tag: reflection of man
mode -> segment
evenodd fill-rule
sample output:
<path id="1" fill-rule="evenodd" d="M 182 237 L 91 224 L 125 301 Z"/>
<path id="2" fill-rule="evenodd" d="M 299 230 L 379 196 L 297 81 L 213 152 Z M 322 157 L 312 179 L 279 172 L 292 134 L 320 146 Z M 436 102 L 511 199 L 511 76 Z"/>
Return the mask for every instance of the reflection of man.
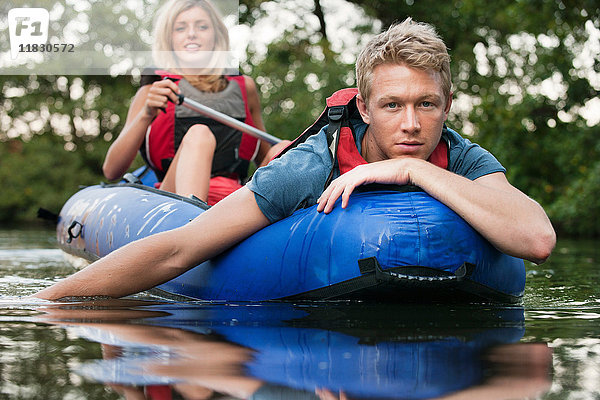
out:
<path id="1" fill-rule="evenodd" d="M 139 385 L 137 392 L 175 391 L 192 400 L 214 392 L 247 399 L 288 399 L 387 398 L 402 395 L 412 398 L 446 396 L 450 399 L 495 399 L 532 397 L 550 387 L 549 372 L 552 359 L 549 346 L 539 343 L 517 343 L 524 331 L 522 310 L 486 310 L 473 326 L 472 309 L 452 310 L 448 308 L 415 307 L 345 304 L 303 307 L 284 303 L 256 306 L 250 314 L 241 307 L 196 305 L 180 308 L 173 305 L 132 300 L 111 299 L 78 303 L 45 305 L 35 321 L 73 328 L 72 334 L 102 344 L 104 360 L 78 368 L 85 376 L 98 381 L 107 381 L 117 390 L 132 394 L 137 390 L 121 385 Z M 319 329 L 320 322 L 330 325 L 331 312 L 343 316 L 344 323 L 333 329 Z M 172 387 L 140 386 L 159 382 L 177 382 Z M 236 325 L 222 324 L 227 321 L 235 317 Z M 422 342 L 414 339 L 420 335 L 430 338 Z M 376 333 L 368 328 L 375 323 L 379 325 Z M 417 311 L 432 310 L 425 316 Z M 382 315 L 389 316 L 383 324 Z"/>
<path id="2" fill-rule="evenodd" d="M 435 398 L 434 400 L 499 400 L 536 398 L 549 390 L 551 385 L 550 370 L 552 363 L 552 354 L 550 349 L 546 344 L 536 343 L 520 343 L 518 344 L 500 345 L 488 349 L 485 359 L 488 364 L 490 374 L 485 381 L 480 384 L 452 393 Z M 343 391 L 339 391 L 339 396 L 333 392 L 326 389 L 317 389 L 316 392 L 321 400 L 351 400 Z"/>
<path id="3" fill-rule="evenodd" d="M 170 355 L 167 363 L 161 356 L 148 359 L 114 346 L 103 345 L 103 358 L 117 361 L 110 371 L 95 364 L 93 379 L 102 381 L 108 377 L 116 381 L 107 382 L 111 388 L 129 398 L 154 398 L 141 395 L 178 392 L 186 399 L 207 399 L 218 393 L 250 400 L 294 399 L 317 400 L 344 400 L 359 399 L 344 392 L 352 388 L 343 386 L 338 394 L 329 388 L 314 387 L 319 377 L 310 374 L 318 370 L 323 377 L 329 374 L 311 363 L 328 359 L 319 356 L 324 343 L 301 340 L 307 338 L 299 334 L 297 338 L 301 346 L 286 348 L 265 348 L 262 353 L 212 335 L 202 335 L 176 328 L 114 323 L 73 323 L 74 311 L 70 310 L 67 324 L 85 327 L 87 332 L 98 331 L 97 336 L 108 337 L 115 342 L 121 341 L 136 348 L 159 346 Z M 495 346 L 485 351 L 486 379 L 473 386 L 462 388 L 458 391 L 442 395 L 438 400 L 480 399 L 493 400 L 537 397 L 550 388 L 551 350 L 544 344 L 520 343 Z M 419 370 L 439 371 L 434 362 L 437 358 L 428 358 L 423 351 L 422 363 L 414 363 L 415 353 L 404 351 L 393 352 L 393 343 L 379 343 L 381 354 L 386 361 L 374 364 L 366 349 L 347 348 L 348 354 L 362 354 L 366 356 L 359 364 L 346 360 L 346 365 L 336 365 L 331 358 L 327 369 L 332 375 L 331 386 L 340 387 L 345 379 L 335 380 L 342 368 L 352 376 L 364 373 L 367 377 L 375 370 L 380 373 L 381 383 L 386 389 L 408 387 L 415 391 L 447 393 L 447 376 L 428 376 L 431 381 L 412 381 L 410 377 L 421 376 Z M 249 365 L 267 370 L 273 367 L 265 361 L 288 367 L 282 375 L 270 378 L 278 381 L 287 378 L 287 382 L 276 384 L 250 374 Z M 143 372 L 144 378 L 153 377 L 176 382 L 170 386 L 136 386 L 136 377 L 128 374 L 128 370 Z M 468 370 L 472 361 L 478 367 L 482 366 L 473 353 L 473 343 L 463 344 L 467 356 L 458 361 L 458 365 Z M 366 377 L 364 392 L 381 396 L 382 389 Z M 431 342 L 431 350 L 445 350 L 439 342 Z M 416 368 L 409 373 L 399 365 L 412 365 Z M 300 371 L 298 367 L 304 367 L 307 374 L 300 376 L 293 374 Z M 347 370 L 358 365 L 365 369 L 360 371 Z M 341 349 L 332 347 L 327 350 L 334 354 Z M 298 354 L 293 350 L 303 350 L 307 353 Z M 356 344 L 356 348 L 372 346 Z M 341 345 L 337 340 L 333 340 L 334 346 Z M 117 364 L 121 357 L 125 365 Z M 439 380 L 434 390 L 430 387 Z M 458 372 L 445 370 L 452 375 Z M 256 332 L 246 331 L 250 335 Z"/>
<path id="4" fill-rule="evenodd" d="M 301 204 L 319 203 L 318 210 L 329 213 L 340 196 L 345 207 L 354 188 L 367 183 L 412 184 L 420 187 L 455 211 L 498 249 L 508 254 L 542 263 L 550 254 L 555 244 L 555 233 L 543 209 L 507 181 L 503 167 L 487 152 L 444 127 L 452 101 L 449 58 L 445 45 L 430 26 L 408 19 L 374 38 L 361 53 L 357 62 L 357 78 L 359 90 L 357 105 L 363 120 L 355 125 L 357 150 L 365 163 L 340 176 L 321 194 L 322 189 L 332 164 L 324 130 L 257 171 L 249 184 L 228 197 L 184 227 L 152 236 L 121 248 L 67 279 L 37 294 L 38 297 L 53 299 L 68 296 L 106 295 L 118 297 L 150 288 L 173 278 L 221 252 L 271 223 L 288 216 Z M 427 161 L 439 146 L 447 146 L 448 166 L 445 170 Z"/>

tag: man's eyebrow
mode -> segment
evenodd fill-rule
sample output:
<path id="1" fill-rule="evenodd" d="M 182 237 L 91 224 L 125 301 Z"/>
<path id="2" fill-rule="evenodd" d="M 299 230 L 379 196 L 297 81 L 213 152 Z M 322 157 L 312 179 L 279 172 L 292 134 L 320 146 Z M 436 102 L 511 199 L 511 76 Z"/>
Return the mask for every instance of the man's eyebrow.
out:
<path id="1" fill-rule="evenodd" d="M 396 102 L 401 102 L 406 100 L 402 96 L 390 94 L 391 95 L 384 95 L 374 100 L 379 103 Z M 438 94 L 434 93 L 426 93 L 417 97 L 417 101 L 442 101 L 443 97 Z"/>
<path id="2" fill-rule="evenodd" d="M 419 97 L 420 102 L 421 101 L 425 100 L 442 101 L 442 97 L 438 94 L 431 93 L 427 93 Z"/>
<path id="3" fill-rule="evenodd" d="M 398 102 L 402 100 L 400 96 L 394 95 L 384 95 L 380 97 L 375 100 L 379 103 L 391 102 L 390 101 Z"/>

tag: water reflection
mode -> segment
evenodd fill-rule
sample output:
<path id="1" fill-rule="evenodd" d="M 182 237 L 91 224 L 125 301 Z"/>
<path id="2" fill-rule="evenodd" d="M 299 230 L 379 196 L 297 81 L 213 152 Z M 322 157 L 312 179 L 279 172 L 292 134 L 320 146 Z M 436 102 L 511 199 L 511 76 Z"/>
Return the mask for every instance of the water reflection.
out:
<path id="1" fill-rule="evenodd" d="M 64 327 L 70 335 L 101 343 L 104 358 L 76 366 L 73 371 L 87 378 L 102 382 L 128 398 L 155 399 L 177 396 L 187 399 L 204 399 L 219 394 L 235 398 L 266 399 L 346 399 L 379 398 L 412 399 L 527 398 L 543 393 L 550 388 L 551 350 L 543 343 L 519 343 L 524 334 L 524 313 L 522 308 L 493 308 L 480 306 L 382 305 L 358 303 L 296 304 L 269 303 L 259 304 L 154 303 L 131 300 L 46 305 L 34 320 Z"/>

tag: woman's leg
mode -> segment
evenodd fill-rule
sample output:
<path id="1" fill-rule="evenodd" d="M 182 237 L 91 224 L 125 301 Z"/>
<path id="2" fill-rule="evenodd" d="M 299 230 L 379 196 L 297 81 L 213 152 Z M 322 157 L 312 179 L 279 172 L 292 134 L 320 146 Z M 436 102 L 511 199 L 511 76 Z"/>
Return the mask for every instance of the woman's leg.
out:
<path id="1" fill-rule="evenodd" d="M 176 154 L 169 168 L 161 185 L 161 189 L 179 194 L 186 197 L 192 194 L 204 201 L 207 201 L 213 157 L 216 146 L 216 140 L 212 132 L 207 126 L 198 124 L 191 127 L 184 136 Z"/>
<path id="2" fill-rule="evenodd" d="M 263 160 L 260 164 L 259 166 L 263 166 L 268 164 L 271 160 L 287 147 L 291 144 L 291 140 L 282 140 L 282 141 L 276 144 L 272 145 L 268 151 L 267 152 Z"/>

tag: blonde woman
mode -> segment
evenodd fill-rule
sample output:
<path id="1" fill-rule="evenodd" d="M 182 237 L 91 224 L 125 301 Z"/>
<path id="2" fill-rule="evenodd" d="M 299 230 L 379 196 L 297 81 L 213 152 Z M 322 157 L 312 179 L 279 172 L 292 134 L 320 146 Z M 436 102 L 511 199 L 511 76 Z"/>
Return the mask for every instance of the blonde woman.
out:
<path id="1" fill-rule="evenodd" d="M 260 165 L 266 164 L 277 150 L 268 144 L 175 104 L 178 93 L 195 100 L 209 107 L 264 130 L 256 84 L 249 76 L 226 76 L 223 57 L 229 51 L 229 38 L 227 29 L 215 8 L 207 0 L 170 0 L 159 10 L 155 23 L 153 53 L 155 61 L 160 68 L 144 71 L 140 88 L 133 99 L 124 128 L 107 153 L 103 166 L 103 172 L 107 179 L 118 179 L 127 171 L 139 151 L 161 181 L 159 188 L 185 196 L 194 195 L 212 205 L 239 188 L 246 178 L 249 162 L 253 161 Z"/>

